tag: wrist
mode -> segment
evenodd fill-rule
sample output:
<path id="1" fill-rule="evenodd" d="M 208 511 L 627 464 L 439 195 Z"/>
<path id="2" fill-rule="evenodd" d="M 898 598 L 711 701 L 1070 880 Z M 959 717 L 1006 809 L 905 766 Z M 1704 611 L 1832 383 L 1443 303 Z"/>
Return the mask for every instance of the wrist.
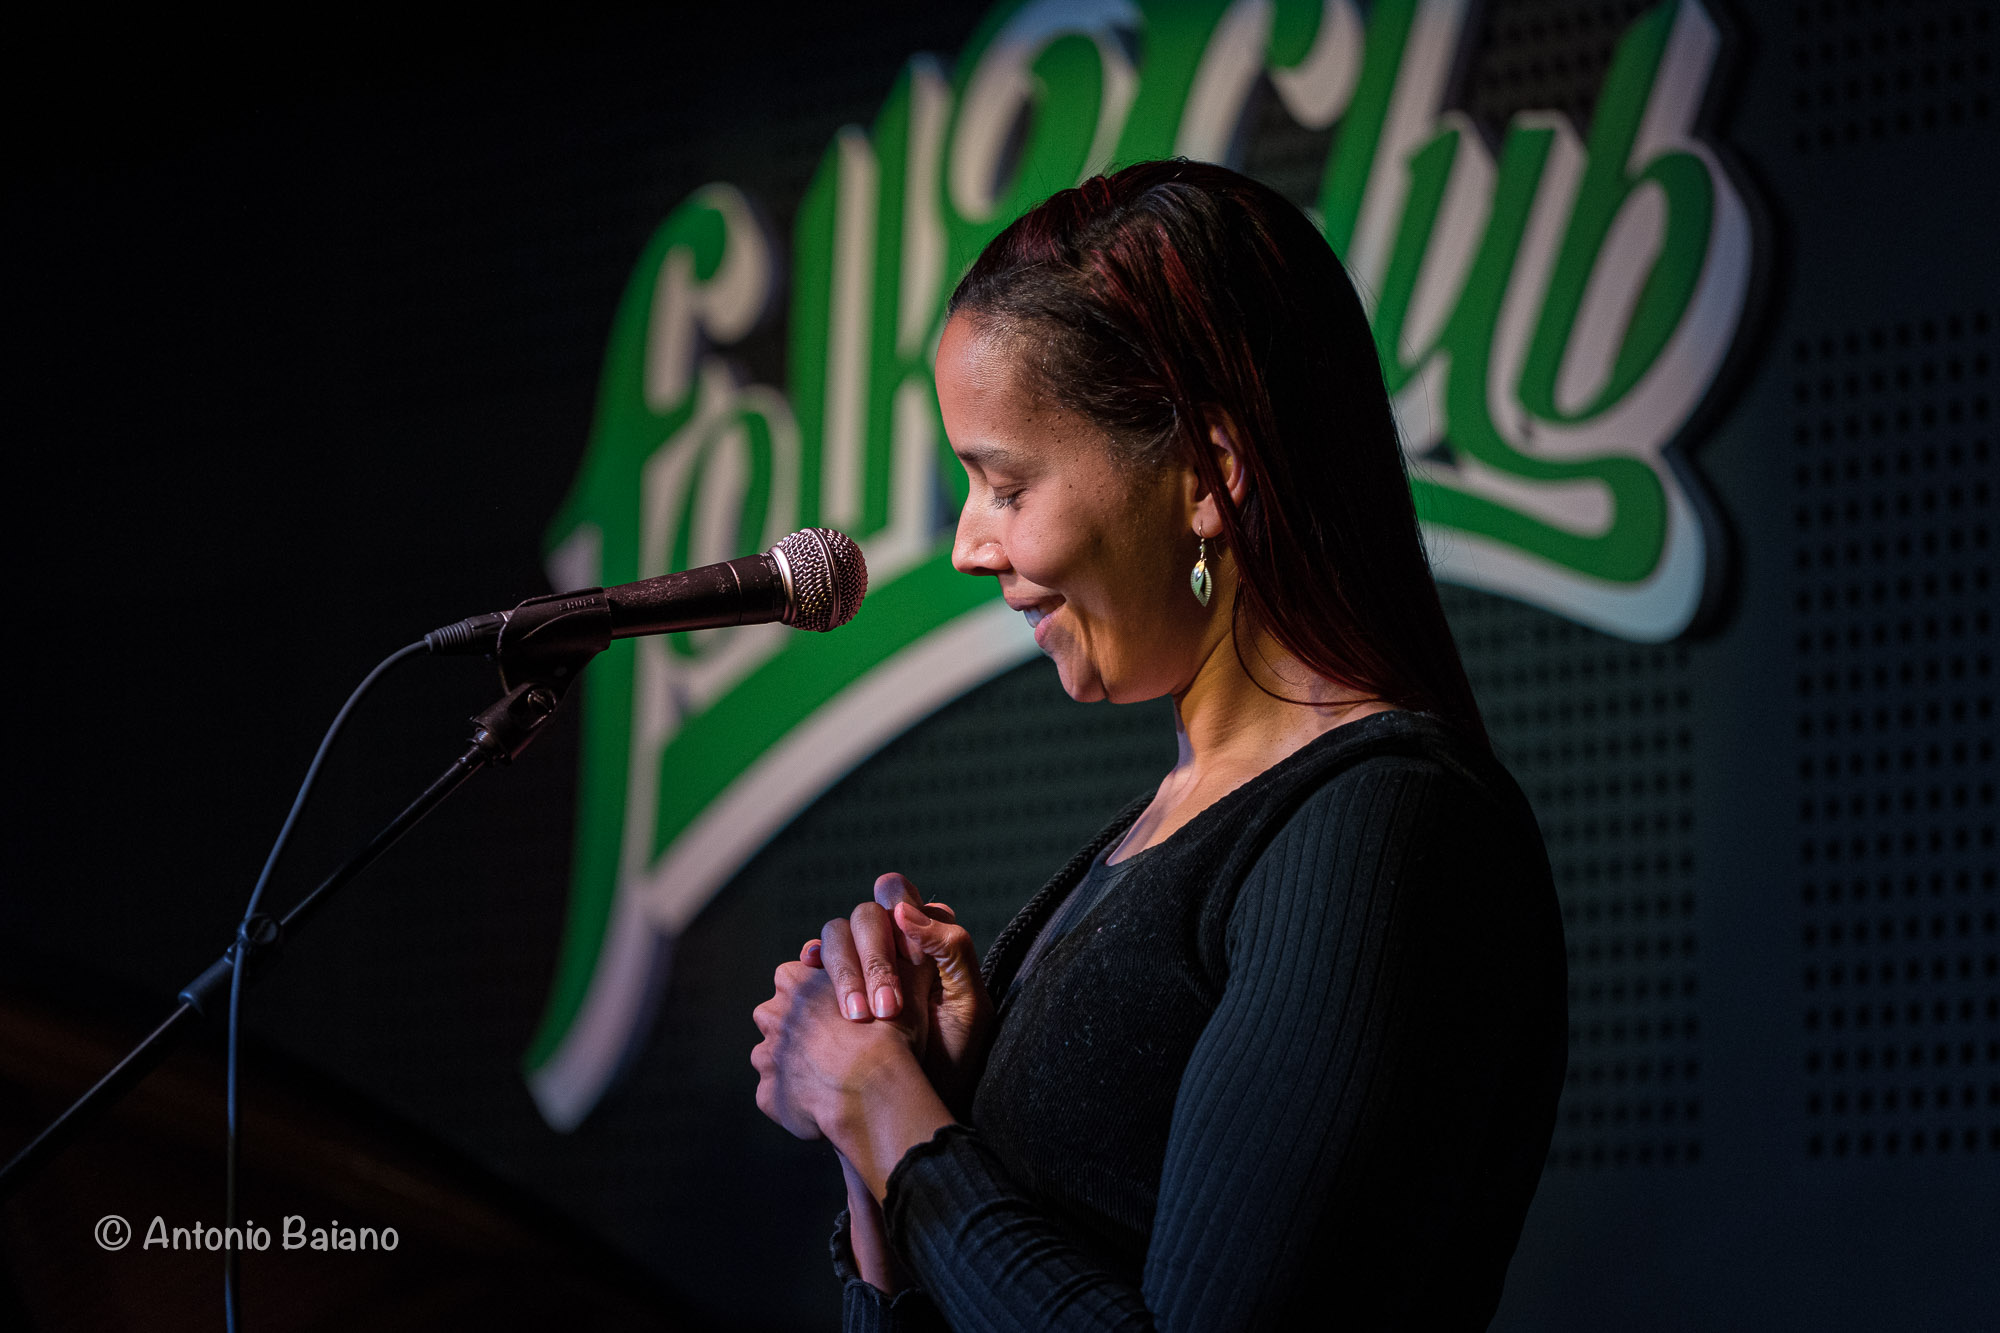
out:
<path id="1" fill-rule="evenodd" d="M 852 1171 L 857 1163 L 848 1147 L 865 1138 L 869 1119 L 882 1113 L 883 1107 L 907 1095 L 909 1074 L 925 1079 L 918 1057 L 884 1020 L 877 1020 L 862 1025 L 862 1049 L 850 1055 L 837 1077 L 820 1086 L 813 1110 L 816 1123 L 841 1155 L 844 1169 Z"/>
<path id="2" fill-rule="evenodd" d="M 823 1129 L 840 1154 L 851 1192 L 858 1184 L 872 1202 L 881 1202 L 889 1175 L 908 1149 L 931 1138 L 940 1127 L 955 1120 L 906 1045 L 900 1045 L 885 1058 L 872 1064 L 866 1084 L 842 1096 L 830 1119 L 820 1121 Z"/>
<path id="3" fill-rule="evenodd" d="M 872 1286 L 891 1296 L 912 1284 L 888 1243 L 885 1223 L 880 1206 L 851 1162 L 843 1155 L 837 1154 L 846 1184 L 848 1213 L 847 1240 L 855 1272 Z"/>

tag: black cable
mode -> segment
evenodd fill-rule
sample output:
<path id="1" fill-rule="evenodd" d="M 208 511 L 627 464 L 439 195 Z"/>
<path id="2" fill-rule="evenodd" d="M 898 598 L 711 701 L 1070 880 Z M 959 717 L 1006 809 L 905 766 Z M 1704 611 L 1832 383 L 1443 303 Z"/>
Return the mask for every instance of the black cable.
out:
<path id="1" fill-rule="evenodd" d="M 239 1246 L 226 1243 L 232 1229 L 238 1226 L 237 1182 L 239 1153 L 239 1055 L 242 988 L 260 902 L 333 743 L 361 699 L 392 668 L 411 656 L 429 651 L 426 642 L 419 641 L 403 647 L 382 661 L 360 682 L 333 719 L 312 760 L 255 885 L 238 930 L 231 978 L 226 1035 L 226 1107 L 227 1129 L 225 1169 L 225 1322 L 228 1333 L 239 1333 Z"/>

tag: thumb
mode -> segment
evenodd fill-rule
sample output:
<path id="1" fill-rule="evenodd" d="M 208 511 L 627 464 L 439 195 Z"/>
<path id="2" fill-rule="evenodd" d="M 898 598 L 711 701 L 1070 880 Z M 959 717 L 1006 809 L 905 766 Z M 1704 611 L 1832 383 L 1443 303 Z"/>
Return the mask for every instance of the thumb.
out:
<path id="1" fill-rule="evenodd" d="M 897 902 L 919 903 L 921 899 L 915 885 L 901 872 L 888 872 L 878 876 L 873 886 L 874 900 L 885 909 L 892 910 Z"/>
<path id="2" fill-rule="evenodd" d="M 878 876 L 873 887 L 873 898 L 882 908 L 894 913 L 900 903 L 916 904 L 921 900 L 916 888 L 907 877 L 898 872 L 889 872 Z M 899 943 L 904 962 L 914 964 L 922 960 L 923 956 L 913 940 L 905 931 Z"/>
<path id="3" fill-rule="evenodd" d="M 934 919 L 914 903 L 905 901 L 896 905 L 894 912 L 896 923 L 903 934 L 936 965 L 948 992 L 970 993 L 983 988 L 970 933 L 956 924 Z"/>

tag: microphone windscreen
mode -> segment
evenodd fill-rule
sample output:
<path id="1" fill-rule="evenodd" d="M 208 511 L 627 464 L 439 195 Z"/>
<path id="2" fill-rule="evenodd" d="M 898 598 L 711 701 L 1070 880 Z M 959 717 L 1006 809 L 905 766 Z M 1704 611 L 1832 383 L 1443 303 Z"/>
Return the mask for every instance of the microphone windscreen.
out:
<path id="1" fill-rule="evenodd" d="M 857 611 L 867 589 L 867 569 L 861 550 L 847 535 L 831 529 L 809 528 L 787 535 L 772 551 L 782 558 L 789 572 L 792 594 L 784 621 L 800 629 L 823 632 L 848 622 Z"/>

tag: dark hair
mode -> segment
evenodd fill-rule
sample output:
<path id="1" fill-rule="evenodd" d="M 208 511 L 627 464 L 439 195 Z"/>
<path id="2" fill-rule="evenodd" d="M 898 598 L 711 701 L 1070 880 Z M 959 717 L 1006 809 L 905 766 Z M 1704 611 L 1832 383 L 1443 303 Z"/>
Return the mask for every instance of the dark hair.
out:
<path id="1" fill-rule="evenodd" d="M 1103 427 L 1126 462 L 1158 466 L 1180 450 L 1219 501 L 1223 541 L 1235 554 L 1242 592 L 1235 607 L 1317 673 L 1372 698 L 1437 715 L 1486 746 L 1486 734 L 1422 547 L 1405 465 L 1367 316 L 1338 258 L 1310 221 L 1279 193 L 1223 166 L 1176 160 L 1136 164 L 1056 194 L 1008 226 L 989 244 L 957 287 L 948 306 L 1017 341 L 1034 390 Z M 1217 412 L 1226 417 L 1247 472 L 1248 492 L 1240 508 L 1231 502 L 1208 444 L 1208 423 Z"/>

